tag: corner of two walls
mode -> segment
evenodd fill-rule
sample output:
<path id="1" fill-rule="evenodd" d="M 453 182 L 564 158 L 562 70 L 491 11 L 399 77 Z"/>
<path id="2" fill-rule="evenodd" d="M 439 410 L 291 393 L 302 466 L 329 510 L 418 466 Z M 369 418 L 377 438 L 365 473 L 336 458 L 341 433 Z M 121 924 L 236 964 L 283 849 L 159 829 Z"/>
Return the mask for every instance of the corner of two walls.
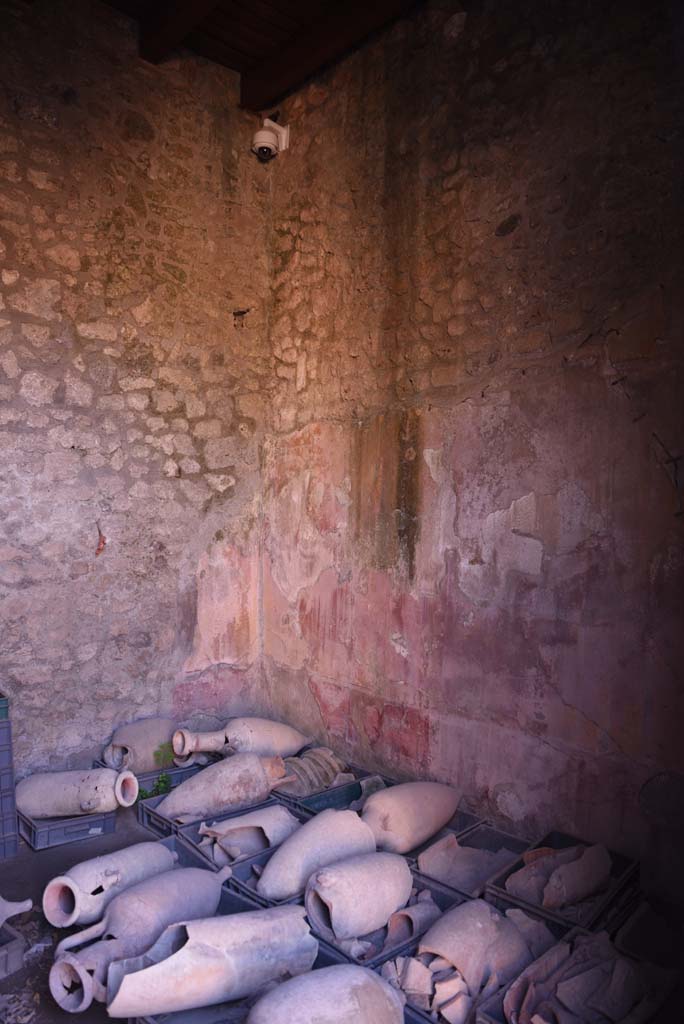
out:
<path id="1" fill-rule="evenodd" d="M 681 503 L 670 456 L 681 442 L 675 338 L 683 314 L 675 283 L 682 263 L 670 148 L 643 140 L 668 137 L 678 115 L 677 74 L 661 20 L 634 4 L 632 20 L 554 5 L 498 6 L 495 13 L 465 16 L 448 3 L 431 3 L 284 104 L 293 148 L 274 164 L 271 340 L 279 385 L 273 400 L 276 429 L 263 448 L 263 666 L 273 710 L 358 761 L 404 777 L 423 775 L 455 784 L 473 808 L 528 836 L 556 827 L 635 851 L 649 830 L 639 807 L 640 787 L 657 772 L 682 768 L 677 722 L 683 718 L 675 665 L 682 652 L 677 613 L 683 561 Z"/>

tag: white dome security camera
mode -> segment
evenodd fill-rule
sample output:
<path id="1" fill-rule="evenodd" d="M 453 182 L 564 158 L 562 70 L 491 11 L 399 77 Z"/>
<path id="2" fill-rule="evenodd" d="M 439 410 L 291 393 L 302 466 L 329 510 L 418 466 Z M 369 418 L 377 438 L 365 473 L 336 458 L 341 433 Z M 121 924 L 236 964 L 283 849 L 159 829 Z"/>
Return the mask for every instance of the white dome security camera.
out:
<path id="1" fill-rule="evenodd" d="M 282 126 L 267 117 L 263 122 L 263 127 L 254 134 L 252 142 L 252 150 L 261 163 L 267 163 L 289 147 L 289 126 Z"/>

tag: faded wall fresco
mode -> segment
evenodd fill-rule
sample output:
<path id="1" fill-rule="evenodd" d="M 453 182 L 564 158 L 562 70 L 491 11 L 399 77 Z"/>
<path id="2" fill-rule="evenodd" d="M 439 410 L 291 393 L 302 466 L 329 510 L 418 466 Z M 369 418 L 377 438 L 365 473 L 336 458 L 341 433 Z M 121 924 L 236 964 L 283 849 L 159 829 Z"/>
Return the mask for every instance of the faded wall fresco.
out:
<path id="1" fill-rule="evenodd" d="M 682 508 L 676 461 L 681 449 L 682 214 L 674 167 L 684 91 L 674 43 L 681 14 L 674 4 L 490 4 L 463 13 L 454 2 L 433 2 L 284 104 L 295 144 L 274 175 L 272 341 L 279 382 L 275 405 L 279 433 L 267 442 L 264 460 L 263 651 L 273 707 L 356 758 L 400 775 L 434 777 L 459 785 L 471 806 L 528 835 L 554 825 L 636 850 L 647 832 L 637 801 L 641 784 L 660 770 L 682 768 Z"/>

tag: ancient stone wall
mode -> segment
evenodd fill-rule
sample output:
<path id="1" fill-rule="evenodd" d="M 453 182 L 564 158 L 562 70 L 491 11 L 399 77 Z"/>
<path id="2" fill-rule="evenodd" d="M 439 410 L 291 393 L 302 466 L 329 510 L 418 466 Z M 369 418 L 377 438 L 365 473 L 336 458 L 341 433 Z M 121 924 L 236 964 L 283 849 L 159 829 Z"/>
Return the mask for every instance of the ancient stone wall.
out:
<path id="1" fill-rule="evenodd" d="M 642 782 L 662 768 L 681 767 L 681 669 L 682 495 L 676 460 L 681 450 L 682 206 L 677 167 L 682 155 L 681 13 L 674 4 L 498 3 L 472 5 L 467 15 L 454 3 L 436 0 L 284 104 L 293 147 L 273 168 L 273 352 L 278 364 L 277 430 L 266 444 L 264 462 L 264 666 L 274 704 L 287 716 L 358 758 L 396 773 L 452 780 L 476 809 L 529 834 L 552 825 L 635 849 L 645 831 L 636 800 Z"/>
<path id="2" fill-rule="evenodd" d="M 662 769 L 681 767 L 681 469 L 682 215 L 678 170 L 682 155 L 681 14 L 674 3 L 481 3 L 464 13 L 453 0 L 433 0 L 282 104 L 292 148 L 265 168 L 248 155 L 255 119 L 237 108 L 237 76 L 192 56 L 152 68 L 137 59 L 134 27 L 103 4 L 4 3 L 0 105 L 0 613 L 3 622 L 1 687 L 13 700 L 19 770 L 84 762 L 118 721 L 157 711 L 229 713 L 249 708 L 281 715 L 361 761 L 400 775 L 442 778 L 460 787 L 473 808 L 528 834 L 552 824 L 635 850 L 645 834 L 636 799 L 642 782 Z"/>
<path id="3" fill-rule="evenodd" d="M 186 715 L 196 707 L 258 706 L 258 451 L 272 372 L 267 333 L 269 308 L 268 177 L 248 152 L 255 119 L 238 110 L 238 76 L 198 58 L 186 57 L 154 67 L 138 60 L 136 26 L 102 3 L 3 4 L 0 82 L 0 598 L 2 665 L 0 688 L 12 697 L 17 769 L 82 764 L 100 750 L 114 723 L 161 710 Z"/>

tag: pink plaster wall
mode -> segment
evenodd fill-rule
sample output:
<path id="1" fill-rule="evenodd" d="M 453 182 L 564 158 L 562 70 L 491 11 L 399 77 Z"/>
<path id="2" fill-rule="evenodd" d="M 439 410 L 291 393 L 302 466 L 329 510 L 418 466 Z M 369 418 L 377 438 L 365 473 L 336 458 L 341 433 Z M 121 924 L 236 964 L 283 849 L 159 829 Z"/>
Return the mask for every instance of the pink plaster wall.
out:
<path id="1" fill-rule="evenodd" d="M 282 713 L 357 758 L 399 774 L 428 776 L 457 783 L 470 803 L 528 831 L 558 825 L 611 842 L 636 843 L 639 831 L 636 792 L 657 765 L 681 763 L 676 722 L 683 709 L 672 662 L 680 643 L 676 620 L 662 612 L 675 597 L 678 564 L 671 558 L 679 524 L 673 523 L 666 480 L 648 454 L 647 435 L 629 422 L 619 396 L 585 368 L 566 376 L 551 372 L 537 391 L 501 389 L 496 399 L 413 410 L 407 437 L 407 413 L 383 414 L 359 424 L 315 424 L 270 443 L 265 464 L 264 651 L 273 700 Z M 395 487 L 403 464 L 412 477 L 408 507 Z M 404 543 L 403 516 L 416 519 L 413 543 Z M 383 451 L 382 461 L 366 461 L 366 445 Z"/>
<path id="2" fill-rule="evenodd" d="M 276 365 L 275 428 L 263 454 L 263 666 L 273 710 L 359 760 L 399 775 L 432 777 L 456 784 L 472 807 L 527 835 L 554 826 L 635 851 L 648 846 L 648 825 L 639 808 L 640 786 L 659 771 L 682 771 L 682 492 L 673 473 L 681 443 L 682 215 L 673 141 L 682 115 L 681 63 L 673 46 L 682 12 L 676 5 L 530 3 L 483 5 L 465 15 L 445 0 L 431 0 L 384 36 L 284 103 L 294 145 L 274 167 L 271 338 Z"/>

